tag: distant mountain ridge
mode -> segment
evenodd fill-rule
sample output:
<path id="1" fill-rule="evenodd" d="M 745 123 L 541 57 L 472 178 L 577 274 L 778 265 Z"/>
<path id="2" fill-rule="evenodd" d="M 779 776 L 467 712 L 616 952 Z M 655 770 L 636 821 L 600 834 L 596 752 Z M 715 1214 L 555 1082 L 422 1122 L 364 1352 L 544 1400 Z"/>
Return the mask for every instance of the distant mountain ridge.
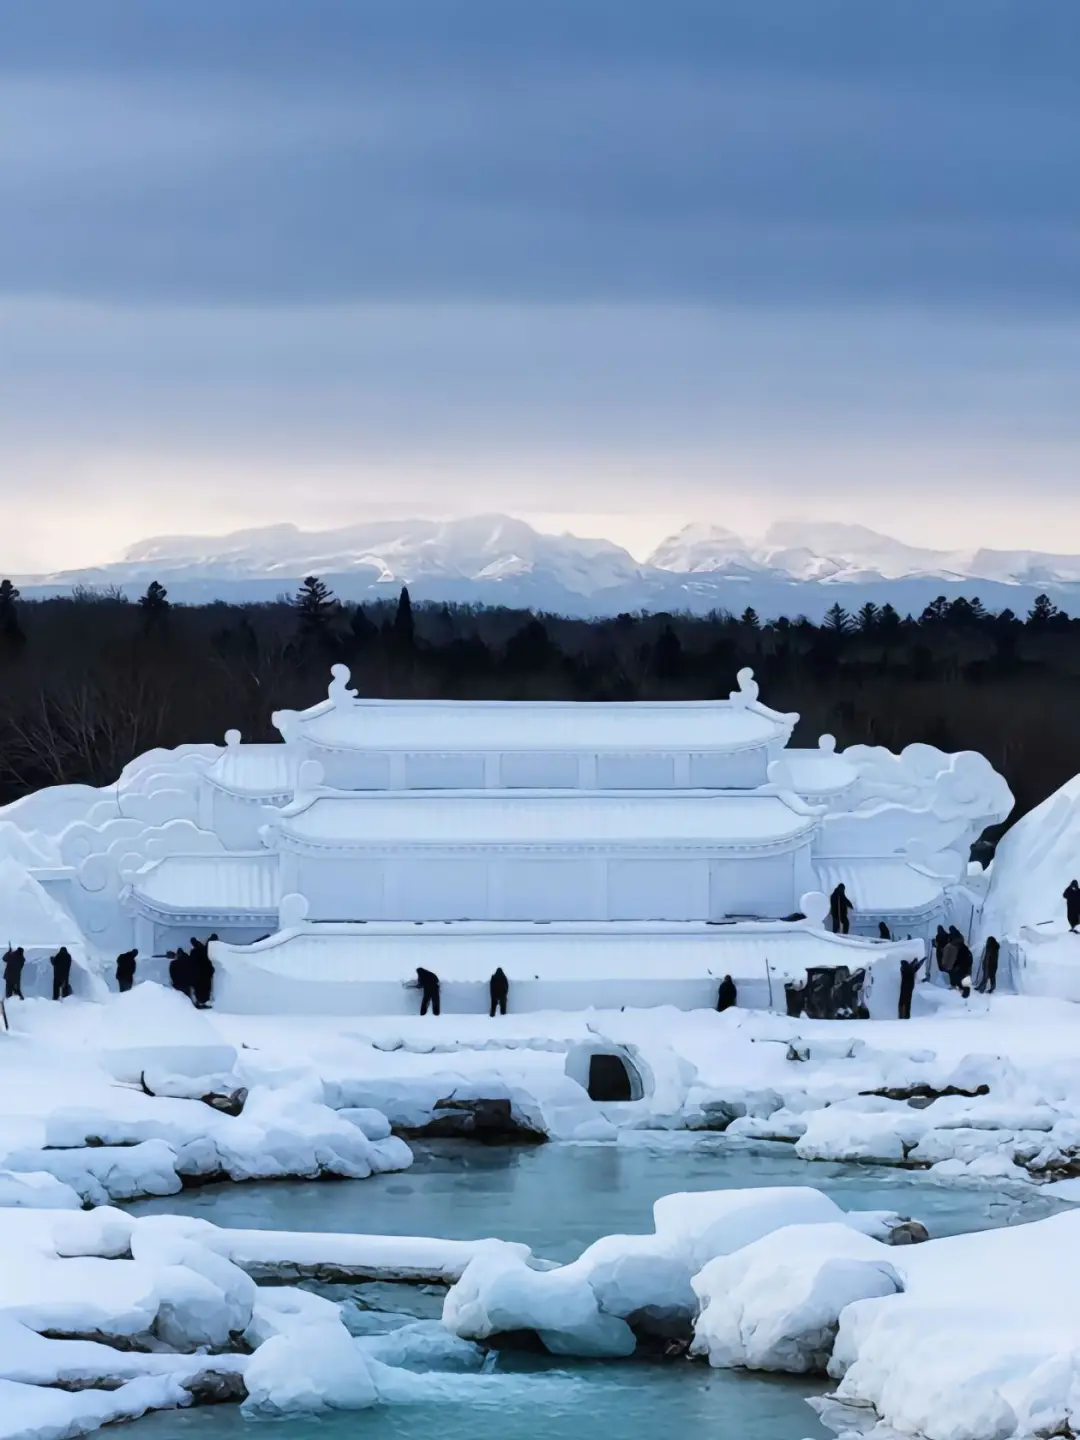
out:
<path id="1" fill-rule="evenodd" d="M 773 524 L 761 540 L 749 541 L 723 526 L 695 523 L 664 539 L 642 563 L 612 541 L 542 533 L 518 518 L 495 514 L 440 521 L 420 518 L 370 521 L 323 531 L 303 531 L 291 523 L 249 528 L 221 536 L 168 536 L 151 538 L 129 547 L 120 561 L 96 567 L 17 579 L 26 597 L 69 593 L 73 587 L 116 587 L 133 596 L 158 579 L 177 601 L 266 601 L 293 590 L 307 574 L 319 574 L 342 599 L 360 601 L 392 598 L 404 583 L 417 600 L 513 606 L 574 615 L 612 615 L 625 611 L 742 611 L 750 605 L 764 618 L 803 614 L 818 620 L 837 601 L 847 609 L 888 600 L 902 612 L 919 610 L 939 594 L 978 596 L 988 608 L 1022 611 L 1044 590 L 1063 608 L 1080 609 L 1080 556 L 1021 550 L 946 551 L 909 545 L 859 525 L 785 519 Z"/>

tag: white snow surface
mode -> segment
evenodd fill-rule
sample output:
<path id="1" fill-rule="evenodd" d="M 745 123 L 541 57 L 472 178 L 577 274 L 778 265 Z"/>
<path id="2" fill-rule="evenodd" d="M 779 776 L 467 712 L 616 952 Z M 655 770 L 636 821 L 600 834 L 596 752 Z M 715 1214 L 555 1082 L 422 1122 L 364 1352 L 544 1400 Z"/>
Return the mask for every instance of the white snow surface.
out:
<path id="1" fill-rule="evenodd" d="M 821 1372 L 829 1361 L 841 1311 L 852 1302 L 869 1297 L 896 1294 L 902 1281 L 890 1258 L 897 1252 L 841 1222 L 811 1225 L 792 1224 L 710 1262 L 693 1278 L 693 1288 L 702 1306 L 695 1325 L 694 1353 L 704 1355 L 712 1366 L 799 1372 Z"/>
<path id="2" fill-rule="evenodd" d="M 963 998 L 919 984 L 911 1022 L 812 1022 L 734 1009 L 723 1014 L 667 1010 L 367 1019 L 198 1013 L 153 986 L 104 1002 L 12 1002 L 0 1052 L 0 1437 L 67 1436 L 156 1406 L 188 1403 L 187 1381 L 211 1365 L 238 1376 L 253 1362 L 241 1354 L 197 1355 L 197 1349 L 280 1341 L 253 1392 L 260 1410 L 359 1402 L 374 1388 L 377 1403 L 405 1402 L 466 1381 L 484 1398 L 500 1376 L 411 1374 L 405 1356 L 470 1358 L 458 1345 L 516 1328 L 534 1329 L 555 1354 L 625 1355 L 639 1332 L 698 1319 L 698 1348 L 715 1363 L 796 1370 L 830 1367 L 843 1400 L 874 1407 L 897 1430 L 939 1440 L 1025 1437 L 1080 1422 L 1080 1336 L 1071 1314 L 1080 1222 L 1073 1214 L 1013 1230 L 890 1250 L 879 1245 L 881 1217 L 848 1216 L 811 1188 L 666 1197 L 657 1203 L 652 1235 L 602 1238 L 572 1264 L 549 1270 L 513 1243 L 218 1230 L 199 1221 L 127 1216 L 108 1203 L 133 1194 L 173 1193 L 186 1178 L 371 1173 L 408 1164 L 409 1150 L 387 1126 L 425 1124 L 440 1098 L 508 1098 L 517 1117 L 553 1137 L 615 1141 L 635 1130 L 720 1129 L 787 1136 L 801 1157 L 932 1165 L 937 1175 L 1028 1182 L 1072 1176 L 1080 1166 L 1080 1011 L 1065 1001 L 1006 995 Z M 258 1280 L 292 1281 L 325 1265 L 360 1274 L 451 1282 L 444 1347 L 426 1331 L 365 1349 L 341 1371 L 341 1391 L 322 1385 L 308 1331 L 339 1323 L 330 1302 Z M 594 1104 L 576 1080 L 580 1057 L 600 1049 L 628 1056 L 644 1082 L 640 1101 Z M 43 1390 L 50 1376 L 104 1375 L 122 1388 L 108 1392 Z M 210 1108 L 200 1094 L 247 1089 L 239 1118 Z M 969 1090 L 914 1108 L 901 1097 L 913 1086 Z M 102 1341 L 147 1342 L 164 1349 L 120 1351 Z"/>
<path id="3" fill-rule="evenodd" d="M 692 1319 L 696 1310 L 694 1275 L 717 1256 L 726 1256 L 783 1226 L 803 1223 L 816 1227 L 844 1227 L 846 1216 L 827 1196 L 807 1186 L 676 1194 L 661 1198 L 654 1206 L 654 1235 L 611 1235 L 594 1242 L 574 1263 L 547 1270 L 532 1269 L 527 1258 L 495 1243 L 472 1260 L 445 1300 L 443 1319 L 447 1327 L 463 1338 L 483 1340 L 508 1332 L 531 1330 L 553 1354 L 619 1357 L 634 1352 L 636 1341 L 630 1321 L 653 1327 Z M 874 1245 L 861 1233 L 856 1238 Z"/>
<path id="4" fill-rule="evenodd" d="M 1080 934 L 1069 933 L 1063 892 L 1072 879 L 1080 879 L 1080 776 L 1074 778 L 1014 824 L 998 844 L 979 921 L 977 938 L 980 947 L 991 934 L 1002 942 L 1004 959 L 1013 958 L 1012 978 L 1018 991 L 1027 995 L 1080 1000 Z"/>

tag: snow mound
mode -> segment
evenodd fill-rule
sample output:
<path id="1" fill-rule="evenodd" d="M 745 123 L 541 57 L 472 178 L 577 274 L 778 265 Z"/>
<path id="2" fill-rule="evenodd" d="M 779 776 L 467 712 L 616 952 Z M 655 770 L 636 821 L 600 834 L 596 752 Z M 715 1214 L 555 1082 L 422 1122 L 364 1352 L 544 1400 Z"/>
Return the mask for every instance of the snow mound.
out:
<path id="1" fill-rule="evenodd" d="M 11 1207 L 38 1209 L 80 1209 L 83 1199 L 73 1187 L 45 1171 L 32 1171 L 24 1173 L 15 1173 L 0 1169 L 0 1208 Z"/>
<path id="2" fill-rule="evenodd" d="M 571 1264 L 544 1270 L 533 1268 L 528 1257 L 495 1243 L 474 1258 L 446 1297 L 442 1322 L 459 1337 L 481 1341 L 517 1331 L 533 1331 L 550 1352 L 563 1355 L 619 1357 L 633 1352 L 636 1332 L 669 1337 L 687 1332 L 698 1307 L 692 1277 L 713 1259 L 734 1253 L 789 1224 L 842 1229 L 849 1219 L 832 1200 L 810 1187 L 776 1187 L 764 1189 L 672 1194 L 654 1203 L 654 1235 L 607 1235 L 590 1246 Z M 886 1217 L 875 1215 L 850 1217 L 860 1228 L 880 1231 Z M 858 1233 L 855 1240 L 873 1246 L 877 1243 Z"/>
<path id="3" fill-rule="evenodd" d="M 1063 892 L 1070 881 L 1080 877 L 1080 776 L 1076 776 L 1022 818 L 1004 835 L 997 846 L 978 929 L 980 946 L 990 934 L 1002 941 L 1020 937 L 1022 929 L 1034 932 L 1034 937 L 1062 938 L 1067 932 Z M 1080 961 L 1080 938 L 1074 937 L 1075 959 Z"/>
<path id="4" fill-rule="evenodd" d="M 1034 1223 L 944 1239 L 894 1253 L 904 1277 L 904 1294 L 857 1301 L 843 1310 L 829 1373 L 838 1378 L 837 1399 L 859 1406 L 872 1405 L 890 1427 L 936 1440 L 1002 1440 L 1006 1437 L 1073 1433 L 1080 1418 L 1080 1317 L 1072 1300 L 1080 1280 L 1080 1211 Z"/>
<path id="5" fill-rule="evenodd" d="M 132 1146 L 99 1146 L 76 1150 L 33 1149 L 13 1152 L 6 1157 L 7 1169 L 17 1173 L 38 1174 L 47 1173 L 63 1186 L 75 1192 L 83 1204 L 104 1206 L 115 1200 L 130 1200 L 143 1196 L 163 1196 L 177 1193 L 183 1186 L 176 1169 L 176 1153 L 163 1140 L 148 1140 Z"/>
<path id="6" fill-rule="evenodd" d="M 534 1270 L 518 1256 L 496 1242 L 470 1262 L 462 1278 L 449 1292 L 444 1305 L 443 1324 L 461 1338 L 483 1340 L 511 1332 L 534 1331 L 551 1354 L 587 1357 L 620 1357 L 634 1353 L 636 1338 L 623 1320 L 602 1313 L 585 1271 L 569 1266 L 547 1271 Z"/>
<path id="7" fill-rule="evenodd" d="M 709 1263 L 691 1282 L 702 1307 L 694 1329 L 693 1353 L 704 1355 L 713 1367 L 741 1367 L 797 1373 L 825 1372 L 842 1310 L 855 1300 L 893 1294 L 902 1286 L 888 1247 L 842 1224 L 791 1225 Z"/>
<path id="8" fill-rule="evenodd" d="M 236 1062 L 236 1049 L 224 1041 L 205 1014 L 195 1009 L 183 994 L 147 981 L 114 998 L 101 1009 L 101 1017 L 88 1038 L 87 1046 L 98 1053 L 101 1063 L 118 1081 L 137 1082 L 143 1072 L 149 1069 L 181 1075 L 198 1076 L 231 1072 Z"/>
<path id="9" fill-rule="evenodd" d="M 245 1370 L 248 1395 L 243 1407 L 248 1413 L 264 1416 L 371 1408 L 379 1401 L 369 1359 L 339 1321 L 306 1327 L 275 1336 L 258 1348 Z"/>

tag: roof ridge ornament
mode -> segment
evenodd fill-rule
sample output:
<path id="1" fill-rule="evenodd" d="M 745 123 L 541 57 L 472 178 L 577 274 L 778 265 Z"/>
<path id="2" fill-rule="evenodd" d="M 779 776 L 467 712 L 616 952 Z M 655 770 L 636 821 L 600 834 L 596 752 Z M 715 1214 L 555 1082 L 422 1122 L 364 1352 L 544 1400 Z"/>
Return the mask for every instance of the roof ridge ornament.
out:
<path id="1" fill-rule="evenodd" d="M 736 677 L 738 688 L 730 692 L 729 697 L 731 704 L 739 708 L 747 708 L 757 703 L 759 698 L 759 686 L 754 677 L 754 670 L 748 666 L 739 670 Z"/>
<path id="2" fill-rule="evenodd" d="M 331 666 L 331 681 L 328 688 L 328 697 L 334 708 L 347 708 L 358 699 L 357 691 L 349 687 L 351 676 L 349 667 L 339 662 Z"/>

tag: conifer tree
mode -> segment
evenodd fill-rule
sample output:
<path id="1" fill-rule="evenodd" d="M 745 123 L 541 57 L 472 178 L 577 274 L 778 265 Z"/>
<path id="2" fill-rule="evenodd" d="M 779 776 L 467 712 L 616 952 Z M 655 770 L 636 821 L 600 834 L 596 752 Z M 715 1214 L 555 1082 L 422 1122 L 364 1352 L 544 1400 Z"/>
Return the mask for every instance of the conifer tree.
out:
<path id="1" fill-rule="evenodd" d="M 414 647 L 415 639 L 415 629 L 410 596 L 407 587 L 402 587 L 392 625 L 392 634 L 395 647 L 400 653 L 410 653 Z"/>
<path id="2" fill-rule="evenodd" d="M 327 585 L 319 577 L 309 576 L 304 581 L 294 599 L 293 608 L 297 618 L 300 641 L 325 640 L 329 634 L 331 622 L 338 609 L 338 602 Z"/>
<path id="3" fill-rule="evenodd" d="M 17 603 L 21 594 L 9 578 L 4 578 L 0 584 L 0 638 L 8 648 L 20 648 L 25 642 L 25 637 L 20 624 Z"/>
<path id="4" fill-rule="evenodd" d="M 147 621 L 164 619 L 171 607 L 165 587 L 155 580 L 150 583 L 145 594 L 140 597 L 138 603 L 143 616 Z"/>
<path id="5" fill-rule="evenodd" d="M 1033 629 L 1045 628 L 1059 613 L 1056 605 L 1044 594 L 1039 594 L 1028 614 L 1027 623 Z"/>

